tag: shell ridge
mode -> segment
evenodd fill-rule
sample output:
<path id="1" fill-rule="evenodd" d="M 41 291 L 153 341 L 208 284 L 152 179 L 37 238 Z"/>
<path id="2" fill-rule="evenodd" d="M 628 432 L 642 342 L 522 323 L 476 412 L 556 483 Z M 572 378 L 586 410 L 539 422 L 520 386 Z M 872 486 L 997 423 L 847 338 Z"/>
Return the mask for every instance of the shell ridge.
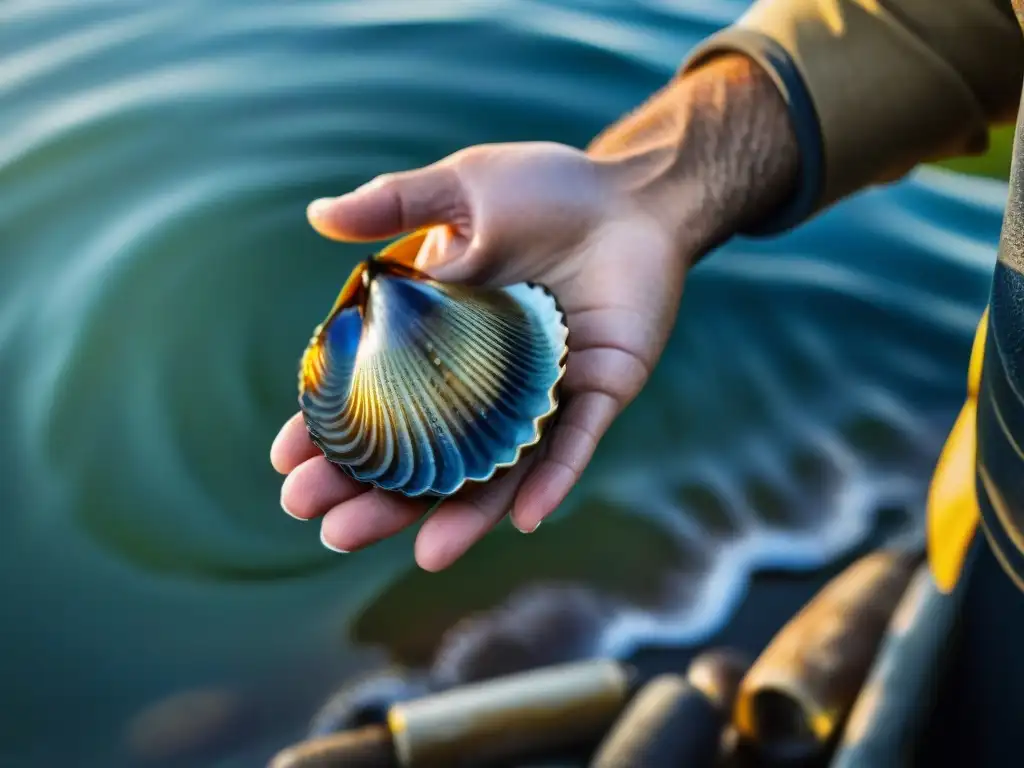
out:
<path id="1" fill-rule="evenodd" d="M 438 335 L 436 343 L 437 350 L 443 358 L 444 365 L 452 371 L 459 384 L 468 391 L 462 394 L 473 414 L 473 420 L 491 432 L 490 437 L 496 440 L 501 440 L 500 433 L 495 432 L 497 425 L 489 425 L 485 419 L 490 411 L 498 411 L 494 415 L 506 423 L 511 423 L 518 415 L 514 410 L 510 411 L 502 400 L 504 372 L 510 369 L 505 360 L 496 363 L 486 348 L 475 355 L 465 354 L 468 350 L 450 342 L 443 336 Z"/>
<path id="2" fill-rule="evenodd" d="M 482 332 L 487 334 L 487 342 L 507 349 L 509 340 L 506 335 L 519 336 L 518 324 L 524 319 L 521 305 L 502 290 L 472 293 L 464 291 L 455 292 L 439 287 L 437 291 L 440 305 L 444 307 L 445 311 L 463 320 L 469 319 L 471 323 L 480 323 Z"/>
<path id="3" fill-rule="evenodd" d="M 417 471 L 417 464 L 423 464 L 424 446 L 429 450 L 429 441 L 418 422 L 414 400 L 408 386 L 409 375 L 407 347 L 408 340 L 406 330 L 399 325 L 394 331 L 395 337 L 398 341 L 389 360 L 393 375 L 392 379 L 391 406 L 397 416 L 394 420 L 395 432 L 398 443 L 398 458 L 401 468 L 391 480 L 391 485 L 395 487 L 404 487 L 414 491 L 419 486 L 424 486 L 422 480 L 409 487 Z"/>
<path id="4" fill-rule="evenodd" d="M 568 342 L 569 332 L 565 320 L 565 314 L 550 291 L 544 287 L 534 284 L 524 283 L 519 285 L 532 290 L 539 287 L 543 294 L 551 300 L 551 309 L 549 316 L 553 323 L 557 324 L 559 337 L 564 341 L 557 355 L 556 374 L 547 395 L 547 406 L 542 414 L 532 420 L 532 433 L 529 438 L 516 447 L 513 457 L 507 462 L 497 462 L 489 476 L 481 478 L 479 482 L 487 482 L 500 470 L 513 466 L 520 461 L 524 452 L 533 448 L 539 443 L 543 434 L 543 427 L 555 418 L 559 403 L 559 390 L 566 371 L 566 363 L 568 355 Z M 512 295 L 510 288 L 517 288 L 512 285 L 507 291 Z"/>
<path id="5" fill-rule="evenodd" d="M 551 364 L 541 359 L 543 350 L 538 350 L 536 332 L 524 322 L 522 332 L 513 337 L 510 333 L 506 333 L 507 339 L 500 347 L 494 344 L 495 349 L 500 349 L 503 360 L 499 363 L 495 360 L 501 377 L 512 381 L 522 387 L 532 387 L 535 383 L 537 376 L 550 371 Z M 475 323 L 468 326 L 469 332 L 482 335 L 478 327 Z M 550 351 L 547 357 L 550 358 Z"/>
<path id="6" fill-rule="evenodd" d="M 538 363 L 540 358 L 536 353 L 537 345 L 548 351 L 548 358 L 551 353 L 543 336 L 537 334 L 536 328 L 530 327 L 533 335 L 528 337 L 524 334 L 523 343 L 507 349 L 505 360 L 498 361 L 485 355 L 484 359 L 489 359 L 492 378 L 499 384 L 498 391 L 492 400 L 508 402 L 509 392 L 518 389 L 525 393 L 531 391 L 539 396 L 545 394 L 548 388 L 546 379 L 551 378 L 553 366 L 549 364 L 545 371 Z M 514 404 L 510 414 L 513 418 L 526 416 L 516 405 L 526 405 L 524 402 Z M 524 360 L 529 360 L 535 363 L 530 370 L 525 370 Z M 544 381 L 538 381 L 543 377 Z"/>
<path id="7" fill-rule="evenodd" d="M 321 419 L 324 427 L 333 432 L 345 429 L 345 407 L 355 374 L 354 370 L 344 372 L 343 376 L 331 375 L 325 378 L 323 386 L 316 392 L 313 398 L 317 409 L 322 414 Z M 328 353 L 326 360 L 329 369 L 333 360 L 332 356 Z M 332 417 L 331 413 L 338 413 L 337 417 Z"/>
<path id="8" fill-rule="evenodd" d="M 364 401 L 361 395 L 360 381 L 364 375 L 362 371 L 356 371 L 353 378 L 352 393 L 343 408 L 341 424 L 336 424 L 329 434 L 323 435 L 332 441 L 330 448 L 334 456 L 348 463 L 361 461 L 366 451 L 366 445 L 373 440 L 373 436 L 360 431 L 359 427 L 364 409 Z"/>
<path id="9" fill-rule="evenodd" d="M 530 380 L 525 380 L 520 388 L 522 397 L 513 398 L 517 388 L 509 373 L 516 371 L 516 365 L 509 359 L 495 359 L 497 350 L 485 346 L 478 349 L 471 349 L 466 345 L 447 344 L 442 340 L 440 344 L 448 355 L 459 362 L 449 362 L 449 366 L 460 373 L 469 373 L 476 363 L 486 360 L 493 380 L 497 386 L 492 389 L 491 395 L 481 406 L 462 433 L 467 442 L 473 442 L 482 453 L 487 451 L 486 442 L 482 447 L 472 433 L 477 433 L 480 438 L 487 439 L 491 420 L 502 419 L 518 441 L 529 438 L 532 425 L 531 418 L 548 409 L 547 387 L 527 386 Z M 487 475 L 486 469 L 471 473 L 471 480 Z M 543 338 L 538 338 L 535 328 L 532 341 L 547 344 Z M 525 354 L 528 348 L 509 350 L 514 353 Z M 550 379 L 555 373 L 549 368 L 545 378 Z M 505 454 L 515 453 L 510 449 L 503 452 L 502 459 Z M 476 351 L 477 355 L 467 354 Z"/>
<path id="10" fill-rule="evenodd" d="M 375 400 L 377 421 L 376 427 L 382 440 L 374 456 L 377 468 L 369 479 L 375 480 L 377 484 L 386 489 L 394 488 L 402 470 L 402 420 L 404 416 L 400 400 L 396 397 L 393 355 L 385 353 L 386 347 L 377 347 L 368 363 L 371 371 L 376 395 Z M 391 312 L 377 312 L 383 306 L 378 302 L 379 284 L 375 282 L 370 286 L 369 309 L 366 321 L 368 332 L 377 334 L 377 338 L 389 340 L 402 331 L 402 323 L 395 323 Z"/>
<path id="11" fill-rule="evenodd" d="M 458 476 L 463 474 L 463 462 L 458 450 L 457 441 L 451 431 L 443 412 L 436 401 L 435 390 L 432 384 L 437 372 L 431 364 L 428 353 L 419 343 L 412 343 L 405 346 L 408 351 L 415 350 L 415 358 L 419 359 L 415 366 L 416 376 L 408 382 L 411 389 L 415 389 L 417 402 L 424 411 L 430 430 L 436 438 L 430 448 L 434 458 L 434 476 L 430 490 L 442 495 L 452 492 L 444 489 L 456 487 Z M 406 318 L 407 328 L 412 329 L 423 323 L 423 318 L 415 316 Z M 397 282 L 405 278 L 388 278 L 388 282 Z"/>
<path id="12" fill-rule="evenodd" d="M 472 364 L 467 365 L 464 353 L 477 351 L 476 362 L 485 365 L 489 370 L 490 378 L 499 385 L 487 404 L 488 411 L 495 416 L 508 415 L 508 423 L 517 424 L 515 440 L 530 440 L 535 429 L 531 418 L 544 415 L 552 405 L 546 386 L 538 387 L 533 379 L 515 375 L 519 370 L 505 355 L 535 360 L 530 355 L 533 347 L 539 344 L 545 348 L 549 346 L 544 335 L 539 333 L 524 310 L 522 315 L 516 317 L 516 335 L 509 335 L 493 346 L 479 345 L 473 351 L 465 344 L 448 343 L 444 337 L 439 337 L 439 345 L 460 362 L 449 366 L 462 372 L 472 369 Z M 460 326 L 466 338 L 479 339 L 482 334 L 498 339 L 497 332 L 493 330 L 496 321 L 510 327 L 505 315 L 486 314 L 480 311 L 480 304 L 467 301 L 464 305 L 452 304 L 450 320 L 453 324 Z M 535 395 L 514 399 L 509 396 L 516 391 L 516 384 Z M 544 378 L 557 381 L 557 366 L 549 366 Z M 486 413 L 474 420 L 477 424 L 487 423 Z M 471 439 L 466 430 L 456 427 L 465 440 Z M 486 477 L 489 473 L 474 472 L 471 479 Z M 522 305 L 509 297 L 518 309 Z"/>
<path id="13" fill-rule="evenodd" d="M 506 381 L 499 375 L 492 373 L 483 377 L 489 384 L 487 395 L 477 398 L 471 405 L 473 412 L 470 424 L 486 442 L 482 448 L 485 452 L 487 444 L 500 445 L 503 439 L 507 441 L 509 433 L 516 431 L 516 423 L 522 421 L 522 417 L 505 395 Z M 441 344 L 450 367 L 466 377 L 462 384 L 467 388 L 479 383 L 479 379 L 469 375 L 470 369 L 480 362 L 480 358 L 471 356 L 464 358 L 458 354 L 458 349 L 446 343 Z"/>
<path id="14" fill-rule="evenodd" d="M 366 460 L 368 467 L 364 471 L 365 480 L 376 480 L 384 474 L 391 460 L 393 453 L 392 426 L 390 422 L 386 385 L 384 377 L 384 357 L 378 353 L 371 356 L 366 362 L 366 379 L 370 387 L 367 399 L 370 405 L 373 432 L 376 438 L 372 450 Z"/>
<path id="15" fill-rule="evenodd" d="M 350 396 L 360 404 L 360 410 L 353 422 L 357 437 L 363 435 L 362 453 L 355 457 L 354 462 L 359 468 L 357 475 L 363 482 L 371 482 L 380 477 L 386 469 L 391 450 L 385 396 L 381 378 L 379 339 L 386 338 L 387 325 L 387 313 L 380 294 L 378 281 L 373 281 L 367 293 L 363 315 L 363 331 L 360 345 L 355 356 L 355 364 L 360 377 L 354 383 Z"/>
<path id="16" fill-rule="evenodd" d="M 417 353 L 420 358 L 417 379 L 419 403 L 423 406 L 428 414 L 428 419 L 436 437 L 433 447 L 436 464 L 436 471 L 433 490 L 442 495 L 448 495 L 458 483 L 453 477 L 464 474 L 464 462 L 458 450 L 458 443 L 442 406 L 437 400 L 437 394 L 440 387 L 434 388 L 438 376 L 428 357 L 428 353 L 417 346 Z"/>
<path id="17" fill-rule="evenodd" d="M 461 326 L 471 338 L 475 338 L 483 344 L 499 350 L 507 357 L 516 356 L 517 349 L 521 347 L 526 336 L 522 328 L 523 323 L 518 322 L 514 324 L 494 315 L 490 316 L 478 310 L 472 311 L 467 307 L 458 307 L 453 310 L 453 322 Z M 534 360 L 528 360 L 530 369 L 534 367 Z"/>
<path id="18" fill-rule="evenodd" d="M 403 477 L 408 461 L 409 448 L 408 433 L 404 429 L 405 414 L 397 389 L 398 378 L 395 374 L 393 355 L 378 355 L 376 359 L 380 374 L 378 382 L 383 395 L 379 403 L 383 417 L 380 425 L 385 437 L 386 453 L 380 460 L 381 470 L 375 479 L 380 486 L 388 490 L 402 486 L 409 478 Z"/>
<path id="19" fill-rule="evenodd" d="M 443 417 L 447 431 L 452 437 L 461 455 L 464 471 L 472 476 L 480 473 L 480 462 L 486 462 L 489 447 L 487 434 L 478 434 L 479 415 L 482 407 L 479 398 L 468 387 L 459 364 L 454 364 L 448 350 L 450 346 L 443 335 L 434 334 L 430 323 L 418 319 L 413 323 L 415 344 L 425 366 L 429 366 L 430 375 L 445 383 L 445 387 L 439 387 L 437 396 L 443 398 L 443 404 L 438 410 Z M 451 374 L 449 379 L 441 370 L 442 365 Z"/>
<path id="20" fill-rule="evenodd" d="M 474 436 L 467 428 L 468 420 L 464 405 L 451 388 L 438 389 L 437 396 L 444 402 L 441 411 L 446 424 L 462 463 L 462 472 L 468 479 L 480 474 L 481 448 Z"/>
<path id="21" fill-rule="evenodd" d="M 473 316 L 465 316 L 469 313 L 457 313 L 453 318 L 453 325 L 461 329 L 467 338 L 473 338 L 483 342 L 478 344 L 479 352 L 475 361 L 476 367 L 486 369 L 486 376 L 492 381 L 497 382 L 505 378 L 511 378 L 521 386 L 529 386 L 529 373 L 509 364 L 509 360 L 516 357 L 516 348 L 503 341 L 491 343 L 494 335 L 483 329 Z M 495 359 L 500 353 L 501 359 Z"/>
<path id="22" fill-rule="evenodd" d="M 322 435 L 336 428 L 336 421 L 331 415 L 341 411 L 347 398 L 355 371 L 354 358 L 351 352 L 357 345 L 362 333 L 362 321 L 357 309 L 336 314 L 333 324 L 319 326 L 304 356 L 303 367 L 300 377 L 300 404 L 306 412 L 314 416 L 320 426 L 314 430 L 308 418 L 307 425 L 312 434 Z M 340 346 L 350 354 L 339 354 Z"/>
<path id="23" fill-rule="evenodd" d="M 351 458 L 360 455 L 360 451 L 366 451 L 366 443 L 373 439 L 373 435 L 368 436 L 361 431 L 361 427 L 371 415 L 370 401 L 365 397 L 365 386 L 363 382 L 367 375 L 365 367 L 360 367 L 354 374 L 349 394 L 343 405 L 343 409 L 339 419 L 335 426 L 333 437 L 337 440 L 345 441 L 336 446 L 337 451 Z"/>
<path id="24" fill-rule="evenodd" d="M 464 470 L 468 478 L 474 478 L 487 470 L 488 440 L 480 428 L 482 421 L 477 403 L 471 401 L 471 394 L 460 377 L 460 371 L 449 365 L 446 360 L 445 364 L 451 375 L 451 379 L 439 393 L 446 403 L 445 410 L 450 431 L 454 436 L 463 456 Z"/>
<path id="25" fill-rule="evenodd" d="M 332 423 L 324 423 L 325 420 L 317 418 L 321 413 L 329 415 L 332 410 L 332 403 L 336 403 L 338 408 L 344 408 L 344 402 L 337 403 L 336 398 L 326 398 L 316 397 L 314 393 L 306 393 L 305 397 L 299 400 L 307 416 L 306 425 L 312 439 L 320 444 L 321 449 L 325 449 L 327 441 L 338 442 L 334 439 L 339 433 Z"/>
<path id="26" fill-rule="evenodd" d="M 383 262 L 370 271 L 365 292 L 352 294 L 353 281 L 365 264 L 355 269 L 345 286 L 354 305 L 338 311 L 314 331 L 300 364 L 300 403 L 311 438 L 326 457 L 354 479 L 411 496 L 449 496 L 468 482 L 484 482 L 519 461 L 524 452 L 536 445 L 557 411 L 568 352 L 565 314 L 554 295 L 542 285 L 523 283 L 494 290 L 438 283 L 412 270 Z"/>
<path id="27" fill-rule="evenodd" d="M 347 388 L 355 368 L 355 352 L 358 348 L 363 332 L 362 316 L 356 307 L 336 313 L 332 321 L 321 326 L 317 333 L 318 364 L 320 368 L 320 381 L 324 375 L 330 375 L 333 382 L 339 380 L 346 383 L 342 385 Z M 335 368 L 334 364 L 340 362 L 339 368 Z"/>
<path id="28" fill-rule="evenodd" d="M 412 459 L 413 467 L 413 475 L 408 482 L 407 494 L 413 496 L 419 495 L 429 490 L 434 482 L 436 461 L 426 425 L 426 418 L 415 391 L 410 387 L 416 376 L 415 364 L 407 346 L 398 347 L 397 354 L 403 374 L 401 379 L 403 403 L 406 409 L 413 453 Z"/>
<path id="29" fill-rule="evenodd" d="M 512 293 L 504 290 L 505 298 L 518 310 L 514 315 L 505 313 L 495 318 L 496 324 L 495 333 L 510 346 L 528 346 L 534 343 L 537 334 L 536 319 L 536 308 L 525 304 Z M 538 365 L 546 365 L 537 356 L 531 362 Z"/>
<path id="30" fill-rule="evenodd" d="M 437 334 L 432 343 L 443 358 L 443 364 L 457 376 L 464 385 L 471 388 L 474 396 L 482 403 L 492 401 L 500 391 L 498 380 L 501 374 L 501 369 L 505 364 L 504 359 L 497 365 L 486 348 L 475 355 L 463 354 L 466 350 L 460 350 L 459 345 L 449 342 L 445 336 Z M 424 329 L 424 335 L 430 334 L 430 329 Z"/>
<path id="31" fill-rule="evenodd" d="M 360 410 L 363 418 L 354 421 L 357 437 L 362 435 L 361 446 L 362 453 L 355 458 L 355 462 L 365 467 L 360 472 L 360 476 L 367 480 L 377 475 L 373 466 L 366 469 L 366 465 L 376 464 L 382 438 L 380 432 L 381 410 L 381 393 L 377 384 L 374 367 L 367 361 L 361 364 L 361 381 L 362 387 L 359 394 Z"/>
<path id="32" fill-rule="evenodd" d="M 569 331 L 565 321 L 565 313 L 553 293 L 544 286 L 533 283 L 524 283 L 507 287 L 506 291 L 540 323 L 548 339 L 553 348 L 564 348 L 568 342 Z M 543 322 L 546 318 L 552 322 Z"/>

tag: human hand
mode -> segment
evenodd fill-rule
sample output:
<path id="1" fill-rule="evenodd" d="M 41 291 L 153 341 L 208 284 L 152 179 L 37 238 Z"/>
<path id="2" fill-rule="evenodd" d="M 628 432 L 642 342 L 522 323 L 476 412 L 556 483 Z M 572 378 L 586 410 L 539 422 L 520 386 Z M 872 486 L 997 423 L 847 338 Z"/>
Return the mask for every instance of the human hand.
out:
<path id="1" fill-rule="evenodd" d="M 633 198 L 614 166 L 604 166 L 577 150 L 558 144 L 528 143 L 471 147 L 423 169 L 383 177 L 341 199 L 314 202 L 308 211 L 311 224 L 324 236 L 339 240 L 379 240 L 422 226 L 434 226 L 417 258 L 417 266 L 439 280 L 506 285 L 530 279 L 552 289 L 566 312 L 570 346 L 563 392 L 563 411 L 540 446 L 506 474 L 445 501 L 424 524 L 416 542 L 416 560 L 428 571 L 447 567 L 509 512 L 519 530 L 531 531 L 558 506 L 579 478 L 604 432 L 645 383 L 666 342 L 679 303 L 687 261 L 668 230 Z M 271 451 L 273 466 L 286 475 L 281 502 L 291 515 L 304 519 L 323 517 L 321 539 L 330 547 L 351 552 L 399 531 L 421 518 L 430 501 L 408 498 L 360 485 L 328 462 L 310 442 L 301 413 L 284 426 Z"/>
<path id="2" fill-rule="evenodd" d="M 674 323 L 688 266 L 745 222 L 777 204 L 795 177 L 796 151 L 785 107 L 770 78 L 743 57 L 727 57 L 672 85 L 596 141 L 587 153 L 551 142 L 471 146 L 425 168 L 383 176 L 343 197 L 316 201 L 307 210 L 312 226 L 325 237 L 347 241 L 377 241 L 422 227 L 433 227 L 416 258 L 416 266 L 441 281 L 506 285 L 528 280 L 547 285 L 566 312 L 570 343 L 561 411 L 540 445 L 506 473 L 446 500 L 423 524 L 415 545 L 416 560 L 425 570 L 441 570 L 455 561 L 509 512 L 517 529 L 531 533 L 560 503 L 576 483 L 613 420 L 641 390 L 663 350 Z M 283 474 L 282 507 L 299 519 L 321 518 L 321 541 L 331 549 L 350 552 L 395 534 L 419 520 L 432 503 L 360 485 L 329 463 L 311 443 L 301 414 L 296 414 L 282 429 L 271 448 L 271 463 Z"/>

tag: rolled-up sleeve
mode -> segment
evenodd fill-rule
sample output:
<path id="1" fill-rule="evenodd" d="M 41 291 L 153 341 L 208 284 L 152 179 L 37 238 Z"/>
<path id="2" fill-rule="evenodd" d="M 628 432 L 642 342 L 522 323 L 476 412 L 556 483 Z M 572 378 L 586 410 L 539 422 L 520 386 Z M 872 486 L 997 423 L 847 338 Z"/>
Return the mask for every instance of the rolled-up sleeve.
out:
<path id="1" fill-rule="evenodd" d="M 682 69 L 692 69 L 714 55 L 728 51 L 745 53 L 760 63 L 772 76 L 787 102 L 801 151 L 801 183 L 796 196 L 784 210 L 750 234 L 777 232 L 791 227 L 838 200 L 865 187 L 898 179 L 919 163 L 986 151 L 989 126 L 1015 118 L 1024 79 L 1024 37 L 1008 0 L 757 0 L 742 17 L 695 49 Z"/>

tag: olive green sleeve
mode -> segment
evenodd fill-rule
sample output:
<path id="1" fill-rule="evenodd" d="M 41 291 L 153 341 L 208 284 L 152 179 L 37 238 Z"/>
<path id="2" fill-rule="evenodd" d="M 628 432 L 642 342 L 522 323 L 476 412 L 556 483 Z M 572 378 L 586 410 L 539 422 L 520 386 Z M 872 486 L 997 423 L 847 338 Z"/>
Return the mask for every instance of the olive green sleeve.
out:
<path id="1" fill-rule="evenodd" d="M 1024 77 L 1024 37 L 1008 0 L 757 0 L 744 15 L 695 50 L 683 68 L 690 69 L 716 53 L 745 52 L 770 70 L 786 96 L 802 151 L 803 186 L 795 205 L 777 222 L 765 222 L 769 231 L 788 228 L 832 203 L 865 187 L 898 179 L 919 163 L 980 152 L 987 148 L 989 125 L 1012 120 L 1017 111 Z"/>

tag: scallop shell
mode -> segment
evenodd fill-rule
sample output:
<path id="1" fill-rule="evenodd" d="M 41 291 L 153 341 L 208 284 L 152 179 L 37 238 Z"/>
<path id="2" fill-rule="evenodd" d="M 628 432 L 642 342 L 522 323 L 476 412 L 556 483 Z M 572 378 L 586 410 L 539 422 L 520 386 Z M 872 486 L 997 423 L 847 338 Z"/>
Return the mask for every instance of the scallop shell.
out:
<path id="1" fill-rule="evenodd" d="M 326 320 L 317 327 L 302 359 L 299 380 L 299 401 L 311 439 L 331 462 L 359 481 L 410 496 L 448 497 L 468 482 L 483 482 L 519 460 L 525 449 L 535 445 L 558 408 L 558 389 L 565 372 L 568 333 L 563 312 L 552 294 L 542 286 L 525 282 L 496 290 L 438 282 L 409 266 L 425 234 L 419 231 L 355 267 Z"/>

